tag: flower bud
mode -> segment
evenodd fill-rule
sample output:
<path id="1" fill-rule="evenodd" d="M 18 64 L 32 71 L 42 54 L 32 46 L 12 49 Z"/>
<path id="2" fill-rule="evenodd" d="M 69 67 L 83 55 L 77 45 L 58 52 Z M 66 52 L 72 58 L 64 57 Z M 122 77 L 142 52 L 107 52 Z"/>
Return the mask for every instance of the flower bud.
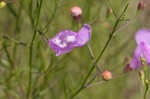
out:
<path id="1" fill-rule="evenodd" d="M 78 17 L 76 16 L 81 16 L 82 12 L 82 9 L 80 7 L 76 6 L 75 6 L 71 8 L 71 12 L 72 16 Z"/>
<path id="2" fill-rule="evenodd" d="M 124 67 L 123 72 L 125 73 L 133 70 L 130 66 L 130 64 L 128 64 Z"/>
<path id="3" fill-rule="evenodd" d="M 149 82 L 146 78 L 145 83 L 145 84 L 149 85 Z"/>
<path id="4" fill-rule="evenodd" d="M 137 8 L 139 10 L 143 10 L 146 6 L 144 2 L 145 1 L 140 1 Z"/>
<path id="5" fill-rule="evenodd" d="M 102 75 L 102 76 L 104 80 L 108 80 L 112 79 L 112 73 L 107 70 L 103 72 Z"/>
<path id="6" fill-rule="evenodd" d="M 0 1 L 0 8 L 2 8 L 6 6 L 6 2 L 2 1 Z"/>
<path id="7" fill-rule="evenodd" d="M 70 9 L 71 11 L 71 13 L 74 19 L 79 23 L 81 23 L 81 21 L 82 9 L 80 7 L 76 6 L 75 6 Z"/>

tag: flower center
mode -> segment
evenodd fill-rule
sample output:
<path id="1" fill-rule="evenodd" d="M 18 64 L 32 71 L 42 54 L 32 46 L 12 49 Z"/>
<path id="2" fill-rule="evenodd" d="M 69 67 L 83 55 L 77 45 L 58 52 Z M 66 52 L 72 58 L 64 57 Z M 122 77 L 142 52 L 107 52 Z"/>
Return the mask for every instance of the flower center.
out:
<path id="1" fill-rule="evenodd" d="M 62 41 L 58 38 L 56 38 L 52 41 L 57 45 L 59 45 L 61 42 Z"/>
<path id="2" fill-rule="evenodd" d="M 55 44 L 62 48 L 64 48 L 68 45 L 64 42 L 62 42 L 62 40 L 58 38 L 55 38 L 53 41 Z"/>
<path id="3" fill-rule="evenodd" d="M 67 36 L 65 40 L 68 42 L 74 42 L 75 40 L 75 36 L 71 35 L 69 36 Z"/>

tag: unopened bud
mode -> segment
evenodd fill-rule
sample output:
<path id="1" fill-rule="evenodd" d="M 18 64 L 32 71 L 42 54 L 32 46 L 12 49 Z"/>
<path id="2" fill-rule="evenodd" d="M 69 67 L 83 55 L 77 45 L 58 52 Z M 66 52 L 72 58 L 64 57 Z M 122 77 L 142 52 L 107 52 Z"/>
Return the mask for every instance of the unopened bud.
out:
<path id="1" fill-rule="evenodd" d="M 2 1 L 0 1 L 0 8 L 2 8 L 6 6 L 6 2 Z"/>
<path id="2" fill-rule="evenodd" d="M 130 71 L 133 70 L 130 66 L 130 64 L 128 64 L 124 67 L 123 72 L 125 73 Z"/>
<path id="3" fill-rule="evenodd" d="M 70 9 L 70 10 L 73 17 L 78 23 L 81 23 L 81 21 L 82 9 L 80 7 L 76 6 L 75 6 Z"/>
<path id="4" fill-rule="evenodd" d="M 146 78 L 145 83 L 146 84 L 147 84 L 148 86 L 149 82 Z"/>
<path id="5" fill-rule="evenodd" d="M 104 80 L 108 80 L 112 79 L 112 73 L 107 70 L 103 72 L 102 75 L 102 76 Z"/>
<path id="6" fill-rule="evenodd" d="M 71 12 L 72 16 L 81 16 L 82 12 L 82 9 L 80 8 L 81 7 L 75 6 L 71 8 Z"/>
<path id="7" fill-rule="evenodd" d="M 146 6 L 144 2 L 145 1 L 140 1 L 137 8 L 139 10 L 143 10 Z"/>

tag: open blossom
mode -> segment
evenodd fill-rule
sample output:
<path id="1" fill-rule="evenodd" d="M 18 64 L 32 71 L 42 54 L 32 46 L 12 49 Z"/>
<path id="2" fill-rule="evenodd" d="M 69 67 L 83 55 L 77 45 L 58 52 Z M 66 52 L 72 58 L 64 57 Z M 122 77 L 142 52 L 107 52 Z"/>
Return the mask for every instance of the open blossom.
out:
<path id="1" fill-rule="evenodd" d="M 49 40 L 49 44 L 51 48 L 56 54 L 56 56 L 58 56 L 69 52 L 75 47 L 81 47 L 87 43 L 91 36 L 91 29 L 89 25 L 88 24 L 84 24 L 84 25 L 78 32 L 74 32 L 70 30 L 67 30 L 60 32 L 54 37 Z"/>
<path id="2" fill-rule="evenodd" d="M 135 37 L 137 44 L 137 48 L 135 50 L 133 59 L 130 64 L 130 67 L 133 69 L 138 68 L 142 66 L 140 58 L 144 58 L 146 61 L 147 65 L 150 65 L 150 30 L 148 29 L 143 29 L 139 30 L 136 34 Z"/>

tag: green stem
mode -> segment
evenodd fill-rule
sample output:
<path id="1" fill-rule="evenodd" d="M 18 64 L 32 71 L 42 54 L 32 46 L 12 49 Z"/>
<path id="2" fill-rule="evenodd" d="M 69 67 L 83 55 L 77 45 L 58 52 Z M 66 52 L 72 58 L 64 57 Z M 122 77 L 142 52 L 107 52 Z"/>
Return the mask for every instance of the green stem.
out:
<path id="1" fill-rule="evenodd" d="M 14 75 L 13 76 L 13 72 L 15 68 L 14 67 L 14 63 L 11 57 L 7 47 L 6 44 L 5 40 L 3 43 L 3 47 L 6 54 L 8 60 L 11 67 L 10 66 L 9 71 L 7 75 L 9 76 L 5 78 L 7 79 L 4 80 L 6 80 L 5 84 L 6 82 L 6 87 L 7 87 L 5 92 L 8 99 L 10 98 L 11 93 L 9 92 L 11 88 L 11 80 Z"/>
<path id="2" fill-rule="evenodd" d="M 128 4 L 127 4 L 124 10 L 120 16 L 116 21 L 112 31 L 110 34 L 110 35 L 103 49 L 99 55 L 95 62 L 95 66 L 101 58 L 105 51 L 111 41 L 113 37 L 116 32 L 116 29 L 119 23 L 121 18 L 124 14 L 126 11 L 128 7 Z M 89 82 L 91 82 L 87 84 L 89 84 L 93 82 L 95 80 L 96 76 L 95 77 L 95 78 L 90 80 Z"/>
<path id="3" fill-rule="evenodd" d="M 148 93 L 149 85 L 148 80 L 143 81 L 145 82 L 145 88 L 144 95 L 144 99 L 146 99 L 147 93 Z"/>
<path id="4" fill-rule="evenodd" d="M 91 68 L 87 75 L 83 81 L 80 88 L 71 95 L 70 99 L 72 99 L 82 91 L 85 87 L 85 85 L 88 79 L 92 73 L 95 68 L 95 66 L 101 58 L 109 44 L 113 37 L 113 33 L 114 34 L 119 23 L 121 18 L 124 14 L 126 11 L 128 7 L 128 3 L 125 8 L 119 17 L 116 21 L 112 31 L 110 34 L 110 35 L 103 49 L 94 63 Z"/>
<path id="5" fill-rule="evenodd" d="M 27 99 L 31 99 L 30 96 L 31 98 L 32 89 L 31 91 L 32 85 L 32 57 L 33 47 L 33 43 L 35 39 L 37 32 L 38 31 L 36 31 L 38 26 L 40 14 L 42 4 L 43 0 L 40 0 L 40 3 L 38 7 L 37 5 L 37 13 L 36 17 L 37 15 L 36 22 L 34 28 L 34 34 L 33 34 L 29 49 L 29 79 L 28 84 L 27 95 Z M 32 1 L 30 6 L 31 8 L 32 6 Z M 31 16 L 32 18 L 32 14 L 30 14 Z"/>
<path id="6" fill-rule="evenodd" d="M 6 44 L 5 43 L 7 42 L 4 42 L 3 45 L 3 47 L 7 57 L 12 69 L 14 69 L 14 64 L 13 60 L 12 60 L 8 50 Z"/>
<path id="7" fill-rule="evenodd" d="M 28 97 L 30 97 L 31 91 L 32 77 L 32 54 L 33 46 L 33 42 L 36 36 L 36 31 L 34 31 L 34 32 L 31 43 L 29 49 L 29 79 L 27 93 L 27 99 L 31 99 Z"/>
<path id="8" fill-rule="evenodd" d="M 144 99 L 146 99 L 146 97 L 148 92 L 149 86 L 149 81 L 147 79 L 147 65 L 145 60 L 144 62 L 144 76 L 145 74 L 144 79 L 144 83 L 145 87 L 144 94 Z"/>

